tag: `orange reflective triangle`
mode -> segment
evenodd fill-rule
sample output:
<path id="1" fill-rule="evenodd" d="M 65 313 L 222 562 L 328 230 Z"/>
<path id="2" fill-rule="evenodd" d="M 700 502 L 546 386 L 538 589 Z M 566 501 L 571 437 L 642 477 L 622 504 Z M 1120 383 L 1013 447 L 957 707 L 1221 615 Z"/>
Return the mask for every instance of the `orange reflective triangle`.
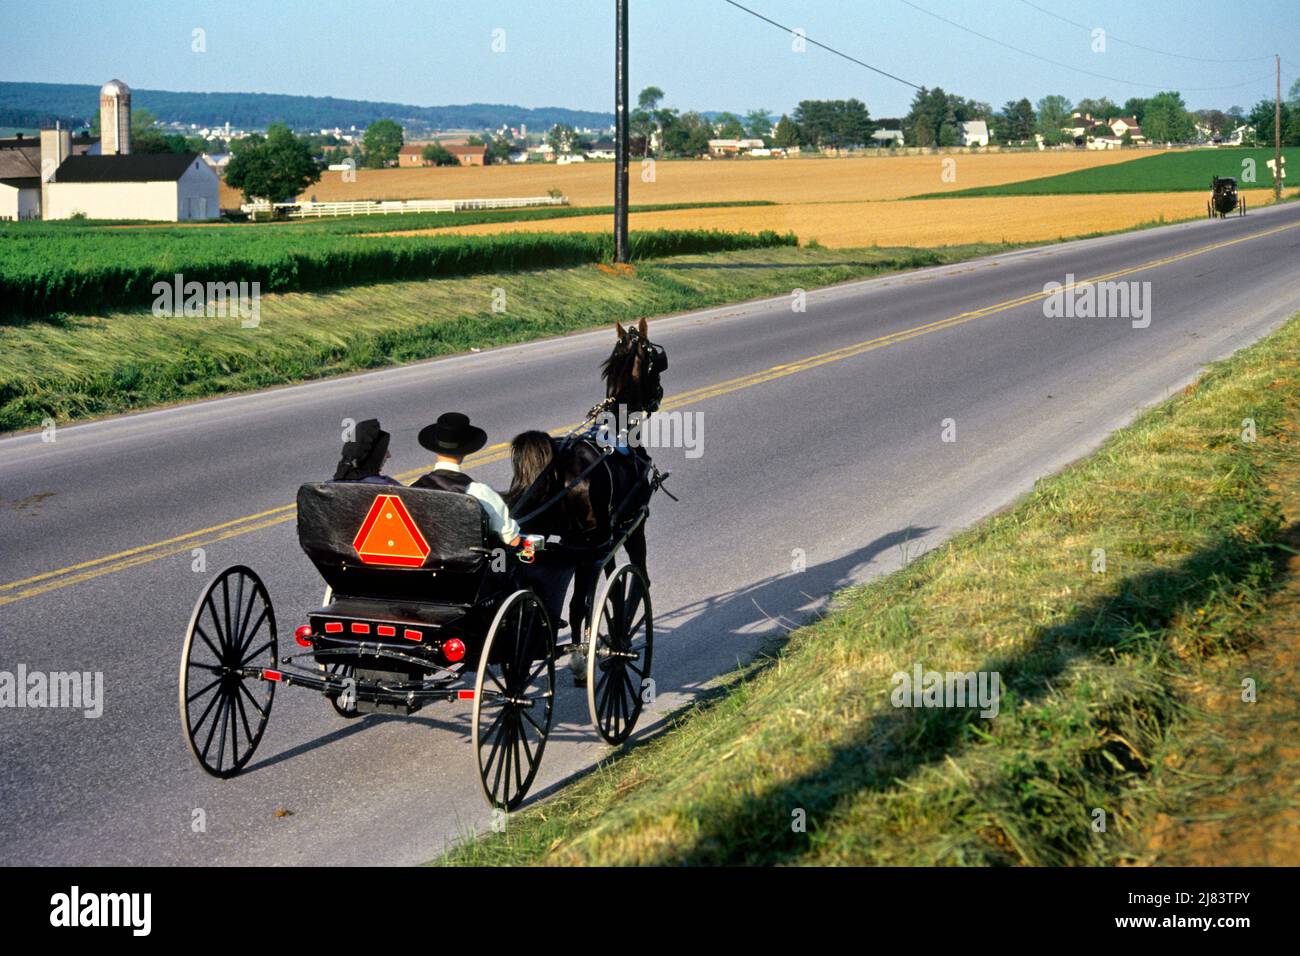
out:
<path id="1" fill-rule="evenodd" d="M 395 495 L 381 494 L 375 500 L 354 540 L 354 547 L 363 563 L 402 567 L 421 567 L 432 549 L 415 524 L 401 499 Z"/>

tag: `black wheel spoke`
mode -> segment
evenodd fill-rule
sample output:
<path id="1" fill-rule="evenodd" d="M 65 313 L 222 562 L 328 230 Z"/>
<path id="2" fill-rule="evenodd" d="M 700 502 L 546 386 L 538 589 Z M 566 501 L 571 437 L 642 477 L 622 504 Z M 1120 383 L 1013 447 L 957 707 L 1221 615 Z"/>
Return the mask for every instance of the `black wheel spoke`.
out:
<path id="1" fill-rule="evenodd" d="M 239 661 L 238 667 L 243 667 L 256 658 L 265 650 L 273 645 L 273 641 L 268 640 L 254 651 L 249 653 Z"/>
<path id="2" fill-rule="evenodd" d="M 195 631 L 201 638 L 213 653 L 218 665 L 223 665 L 225 662 L 225 657 L 213 644 L 204 631 L 196 625 Z"/>
<path id="3" fill-rule="evenodd" d="M 248 646 L 260 630 L 263 623 L 266 619 L 269 609 L 264 607 L 256 623 L 247 635 L 246 639 L 241 642 L 238 649 L 238 655 L 241 657 Z"/>
<path id="4" fill-rule="evenodd" d="M 192 702 L 213 688 L 222 683 L 222 677 L 218 677 L 203 687 L 203 688 L 187 697 L 187 702 Z"/>
<path id="5" fill-rule="evenodd" d="M 250 703 L 257 711 L 259 715 L 264 721 L 267 716 L 266 712 L 241 680 L 238 686 L 243 695 L 247 697 Z"/>

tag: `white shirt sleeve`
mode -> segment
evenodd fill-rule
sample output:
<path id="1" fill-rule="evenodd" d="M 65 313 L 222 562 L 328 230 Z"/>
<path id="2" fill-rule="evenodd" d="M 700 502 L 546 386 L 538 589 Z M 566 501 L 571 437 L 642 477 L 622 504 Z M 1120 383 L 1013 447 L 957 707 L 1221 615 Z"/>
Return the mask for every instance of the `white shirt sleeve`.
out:
<path id="1" fill-rule="evenodd" d="M 520 535 L 520 529 L 509 513 L 508 507 L 502 498 L 489 486 L 474 480 L 466 490 L 467 494 L 477 499 L 483 506 L 488 516 L 490 528 L 498 534 L 503 542 L 508 544 Z"/>

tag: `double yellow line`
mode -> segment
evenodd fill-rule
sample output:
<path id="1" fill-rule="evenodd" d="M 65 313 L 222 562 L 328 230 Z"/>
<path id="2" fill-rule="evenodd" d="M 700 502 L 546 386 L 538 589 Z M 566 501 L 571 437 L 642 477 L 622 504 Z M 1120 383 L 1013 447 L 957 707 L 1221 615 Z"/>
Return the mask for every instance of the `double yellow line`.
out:
<path id="1" fill-rule="evenodd" d="M 1 606 L 179 554 L 296 519 L 296 505 L 289 504 L 209 527 L 0 585 Z M 904 342 L 1044 299 L 1051 293 L 1045 291 L 1026 294 L 1012 299 L 769 368 L 753 373 L 673 395 L 661 404 L 664 411 L 673 410 Z M 1300 227 L 1297 222 L 1201 247 L 1073 283 L 1077 287 L 1110 280 Z M 481 465 L 504 460 L 509 456 L 509 444 L 504 442 L 491 445 L 466 459 L 466 465 Z M 394 476 L 406 483 L 414 479 L 428 469 L 418 469 Z M 581 423 L 572 423 L 552 430 L 552 435 L 562 435 Z"/>

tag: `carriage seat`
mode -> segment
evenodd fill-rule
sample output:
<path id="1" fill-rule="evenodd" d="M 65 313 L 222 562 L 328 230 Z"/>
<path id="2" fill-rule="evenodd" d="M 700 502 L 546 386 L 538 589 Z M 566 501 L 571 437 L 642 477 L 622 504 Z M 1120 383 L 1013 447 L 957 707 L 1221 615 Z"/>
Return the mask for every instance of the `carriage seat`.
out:
<path id="1" fill-rule="evenodd" d="M 304 483 L 297 494 L 297 527 L 300 546 L 338 597 L 370 598 L 398 602 L 473 604 L 493 553 L 487 517 L 477 500 L 464 494 L 428 489 L 346 482 Z"/>

